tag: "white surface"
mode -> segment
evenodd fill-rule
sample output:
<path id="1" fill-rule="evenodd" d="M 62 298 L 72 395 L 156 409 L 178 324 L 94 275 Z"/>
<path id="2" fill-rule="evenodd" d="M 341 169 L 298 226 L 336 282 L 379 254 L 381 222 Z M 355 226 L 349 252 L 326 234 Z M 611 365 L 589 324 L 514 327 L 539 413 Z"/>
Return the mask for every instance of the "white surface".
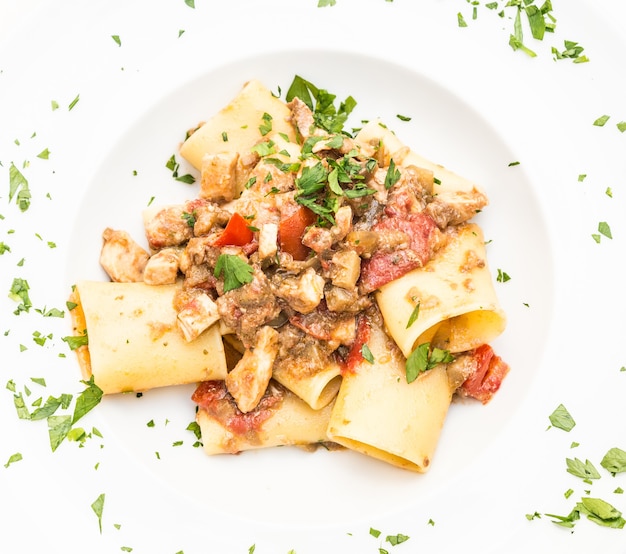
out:
<path id="1" fill-rule="evenodd" d="M 526 41 L 539 55 L 533 60 L 507 46 L 513 23 L 480 5 L 476 21 L 467 2 L 429 1 L 338 0 L 337 6 L 317 9 L 315 0 L 197 2 L 194 10 L 179 2 L 39 2 L 20 10 L 10 1 L 0 2 L 0 184 L 0 239 L 12 249 L 0 257 L 0 386 L 0 463 L 19 451 L 24 459 L 0 470 L 0 551 L 114 552 L 128 546 L 136 553 L 247 552 L 254 543 L 256 553 L 379 552 L 447 552 L 463 548 L 471 552 L 587 552 L 591 546 L 613 554 L 625 552 L 626 531 L 602 528 L 582 519 L 571 533 L 543 518 L 527 521 L 529 512 L 567 514 L 586 490 L 626 512 L 626 496 L 612 493 L 619 486 L 626 490 L 625 474 L 612 477 L 598 464 L 609 447 L 626 448 L 626 367 L 623 279 L 625 249 L 626 137 L 614 125 L 626 119 L 623 64 L 626 40 L 618 31 L 625 12 L 622 2 L 553 2 L 558 28 L 542 42 Z M 123 227 L 140 238 L 139 214 L 153 195 L 156 203 L 192 195 L 195 189 L 174 181 L 164 166 L 187 129 L 223 105 L 246 79 L 256 77 L 284 92 L 296 71 L 342 98 L 351 93 L 360 104 L 353 120 L 382 116 L 399 136 L 419 152 L 484 185 L 492 203 L 479 217 L 489 240 L 490 268 L 506 270 L 512 280 L 496 285 L 510 324 L 494 346 L 513 367 L 500 392 L 489 406 L 454 405 L 430 473 L 416 476 L 346 452 L 307 454 L 288 448 L 224 458 L 206 458 L 185 428 L 194 416 L 188 389 L 150 392 L 142 397 L 108 398 L 80 423 L 103 432 L 80 447 L 67 441 L 51 454 L 45 422 L 19 421 L 6 382 L 10 379 L 36 397 L 81 391 L 77 366 L 60 337 L 69 334 L 69 319 L 42 318 L 37 312 L 13 316 L 16 305 L 6 297 L 14 277 L 27 278 L 34 308 L 63 307 L 70 285 L 77 278 L 102 276 L 96 260 L 103 226 Z M 25 214 L 8 202 L 8 171 L 13 161 L 26 175 L 34 199 Z M 590 459 L 604 476 L 589 486 L 566 472 L 565 458 Z M 550 46 L 562 49 L 564 39 L 579 41 L 592 61 L 579 65 L 551 59 Z M 570 433 L 548 428 L 548 416 L 563 402 L 578 423 Z M 102 535 L 90 504 L 102 493 L 106 494 Z M 614 239 L 592 240 L 599 221 L 609 222 Z M 32 341 L 33 331 L 54 335 L 42 348 Z M 383 537 L 401 533 L 411 538 L 394 548 Z M 604 113 L 612 116 L 605 128 L 592 125 Z M 458 12 L 463 12 L 468 28 L 457 27 Z M 30 377 L 45 377 L 47 388 L 33 383 Z M 51 151 L 48 161 L 36 157 L 45 147 Z M 396 119 L 396 113 L 413 117 L 409 124 Z M 378 540 L 369 534 L 370 526 L 382 532 Z M 81 98 L 70 112 L 67 107 L 78 94 Z"/>

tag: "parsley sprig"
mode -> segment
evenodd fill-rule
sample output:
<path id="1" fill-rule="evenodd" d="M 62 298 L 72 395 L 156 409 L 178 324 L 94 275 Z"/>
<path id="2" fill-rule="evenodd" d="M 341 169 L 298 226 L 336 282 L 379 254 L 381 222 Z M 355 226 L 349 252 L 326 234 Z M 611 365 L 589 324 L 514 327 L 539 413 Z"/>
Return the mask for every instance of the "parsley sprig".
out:
<path id="1" fill-rule="evenodd" d="M 326 90 L 317 88 L 313 83 L 296 74 L 287 92 L 286 101 L 290 102 L 293 98 L 298 97 L 313 111 L 314 121 L 318 127 L 325 130 L 330 133 L 338 133 L 342 132 L 349 115 L 353 111 L 357 104 L 356 100 L 352 96 L 348 96 L 343 102 L 340 102 L 339 107 L 335 106 L 336 95 L 330 93 Z"/>
<path id="2" fill-rule="evenodd" d="M 236 289 L 252 281 L 253 277 L 253 268 L 238 256 L 229 254 L 220 254 L 217 261 L 214 271 L 214 276 L 218 278 L 223 276 L 224 280 L 224 293 Z"/>
<path id="3" fill-rule="evenodd" d="M 415 381 L 419 375 L 433 368 L 437 365 L 443 363 L 450 363 L 455 359 L 448 350 L 443 350 L 435 347 L 431 350 L 430 342 L 426 342 L 419 345 L 408 357 L 406 363 L 406 378 L 408 383 Z"/>

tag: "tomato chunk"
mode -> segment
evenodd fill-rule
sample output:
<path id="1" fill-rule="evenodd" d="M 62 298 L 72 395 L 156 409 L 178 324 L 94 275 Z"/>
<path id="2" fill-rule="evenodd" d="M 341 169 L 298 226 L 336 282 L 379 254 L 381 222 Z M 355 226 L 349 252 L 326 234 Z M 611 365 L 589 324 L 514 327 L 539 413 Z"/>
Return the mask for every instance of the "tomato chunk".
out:
<path id="1" fill-rule="evenodd" d="M 355 374 L 357 368 L 364 360 L 362 350 L 364 345 L 366 344 L 370 337 L 371 326 L 369 318 L 365 315 L 361 314 L 357 320 L 357 326 L 355 339 L 349 350 L 348 354 L 342 364 L 342 369 L 341 371 L 343 375 L 350 373 Z"/>
<path id="2" fill-rule="evenodd" d="M 213 245 L 218 247 L 225 246 L 245 246 L 253 240 L 254 236 L 248 225 L 248 223 L 243 216 L 235 212 L 231 217 L 222 233 L 213 241 Z"/>
<path id="3" fill-rule="evenodd" d="M 437 230 L 435 222 L 430 215 L 420 212 L 420 213 L 389 217 L 376 224 L 372 229 L 377 232 L 383 234 L 388 231 L 400 231 L 407 234 L 410 240 L 409 248 L 403 250 L 387 251 L 376 251 L 369 260 L 363 260 L 361 271 L 361 287 L 364 292 L 371 292 L 384 285 L 402 276 L 412 270 L 423 266 L 431 259 L 437 239 Z"/>
<path id="4" fill-rule="evenodd" d="M 490 345 L 483 345 L 474 350 L 473 354 L 476 364 L 476 370 L 466 380 L 461 386 L 462 392 L 469 396 L 479 400 L 484 404 L 488 403 L 499 389 L 504 378 L 510 369 L 507 363 L 503 361 L 501 357 L 497 356 Z"/>
<path id="5" fill-rule="evenodd" d="M 279 224 L 278 237 L 279 244 L 281 251 L 285 252 L 291 255 L 295 260 L 302 261 L 306 259 L 309 253 L 310 249 L 302 243 L 302 238 L 307 227 L 314 224 L 317 220 L 316 214 L 309 209 L 303 206 L 298 206 L 298 208 L 291 214 L 281 219 Z"/>

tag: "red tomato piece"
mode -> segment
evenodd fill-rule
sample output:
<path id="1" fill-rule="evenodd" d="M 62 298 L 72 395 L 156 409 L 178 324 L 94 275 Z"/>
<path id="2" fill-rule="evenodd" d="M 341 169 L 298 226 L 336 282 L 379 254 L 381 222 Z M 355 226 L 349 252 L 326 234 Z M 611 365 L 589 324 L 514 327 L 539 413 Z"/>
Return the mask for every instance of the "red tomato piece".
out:
<path id="1" fill-rule="evenodd" d="M 426 264 L 431 258 L 436 237 L 436 224 L 430 215 L 422 213 L 408 214 L 404 217 L 399 216 L 389 217 L 374 226 L 373 230 L 382 233 L 386 231 L 400 231 L 407 234 L 410 238 L 410 244 L 408 249 L 392 251 L 377 251 L 370 259 L 363 262 L 361 272 L 361 284 L 364 292 L 370 292 L 402 276 L 410 271 Z"/>
<path id="2" fill-rule="evenodd" d="M 364 315 L 358 316 L 356 334 L 355 339 L 342 365 L 342 374 L 351 373 L 355 373 L 357 366 L 361 364 L 364 360 L 362 352 L 363 347 L 369 339 L 371 330 L 369 318 Z"/>
<path id="3" fill-rule="evenodd" d="M 490 345 L 483 345 L 474 350 L 473 356 L 476 362 L 476 369 L 473 374 L 468 377 L 461 387 L 464 393 L 482 402 L 483 404 L 487 404 L 499 389 L 504 378 L 510 369 L 507 363 L 503 361 L 501 357 L 497 356 Z"/>
<path id="4" fill-rule="evenodd" d="M 310 249 L 306 246 L 302 244 L 302 238 L 307 227 L 314 224 L 317 220 L 316 214 L 309 209 L 303 206 L 298 206 L 298 208 L 291 214 L 281 219 L 279 224 L 278 239 L 281 251 L 285 252 L 291 255 L 295 260 L 302 261 L 306 259 L 309 253 Z"/>
<path id="5" fill-rule="evenodd" d="M 248 223 L 243 216 L 235 212 L 231 217 L 222 233 L 213 241 L 213 245 L 218 247 L 225 246 L 244 246 L 251 242 L 254 237 L 253 233 L 249 228 Z"/>

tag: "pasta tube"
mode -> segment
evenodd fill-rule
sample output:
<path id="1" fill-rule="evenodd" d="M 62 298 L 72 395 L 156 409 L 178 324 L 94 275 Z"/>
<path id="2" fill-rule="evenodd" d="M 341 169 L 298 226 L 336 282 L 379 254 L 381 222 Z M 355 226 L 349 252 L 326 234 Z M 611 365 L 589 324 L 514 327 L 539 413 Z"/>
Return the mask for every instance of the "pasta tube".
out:
<path id="1" fill-rule="evenodd" d="M 248 450 L 276 446 L 299 445 L 310 445 L 328 440 L 326 431 L 332 407 L 332 403 L 321 410 L 314 410 L 293 393 L 274 382 L 270 382 L 268 389 L 257 407 L 253 411 L 243 414 L 237 407 L 222 381 L 211 381 L 200 384 L 191 398 L 200 405 L 196 415 L 196 420 L 200 427 L 205 452 L 210 455 L 219 454 L 232 454 Z"/>
<path id="2" fill-rule="evenodd" d="M 503 332 L 506 324 L 505 315 L 498 302 L 487 263 L 483 235 L 480 227 L 474 224 L 460 225 L 447 245 L 439 251 L 424 267 L 412 271 L 380 288 L 376 295 L 377 302 L 385 321 L 386 327 L 406 357 L 420 344 L 430 341 L 433 346 L 455 353 L 467 351 L 489 342 Z M 410 323 L 415 313 L 418 317 Z"/>
<path id="3" fill-rule="evenodd" d="M 82 372 L 85 379 L 93 375 L 95 383 L 107 394 L 132 391 L 143 391 L 157 387 L 191 383 L 211 379 L 224 379 L 227 373 L 224 349 L 218 325 L 212 326 L 192 342 L 186 342 L 176 323 L 177 314 L 173 306 L 173 298 L 180 285 L 149 286 L 142 283 L 122 283 L 82 281 L 75 286 L 72 300 L 78 305 L 71 311 L 75 333 L 88 335 L 88 345 L 80 347 L 78 354 Z"/>
<path id="4" fill-rule="evenodd" d="M 329 439 L 346 447 L 402 468 L 418 472 L 426 472 L 431 463 L 452 396 L 445 368 L 442 364 L 422 374 L 410 384 L 406 380 L 404 358 L 394 343 L 387 336 L 380 326 L 372 324 L 367 343 L 374 359 L 373 363 L 363 361 L 354 372 L 347 372 L 344 376 L 330 419 L 328 430 Z"/>

